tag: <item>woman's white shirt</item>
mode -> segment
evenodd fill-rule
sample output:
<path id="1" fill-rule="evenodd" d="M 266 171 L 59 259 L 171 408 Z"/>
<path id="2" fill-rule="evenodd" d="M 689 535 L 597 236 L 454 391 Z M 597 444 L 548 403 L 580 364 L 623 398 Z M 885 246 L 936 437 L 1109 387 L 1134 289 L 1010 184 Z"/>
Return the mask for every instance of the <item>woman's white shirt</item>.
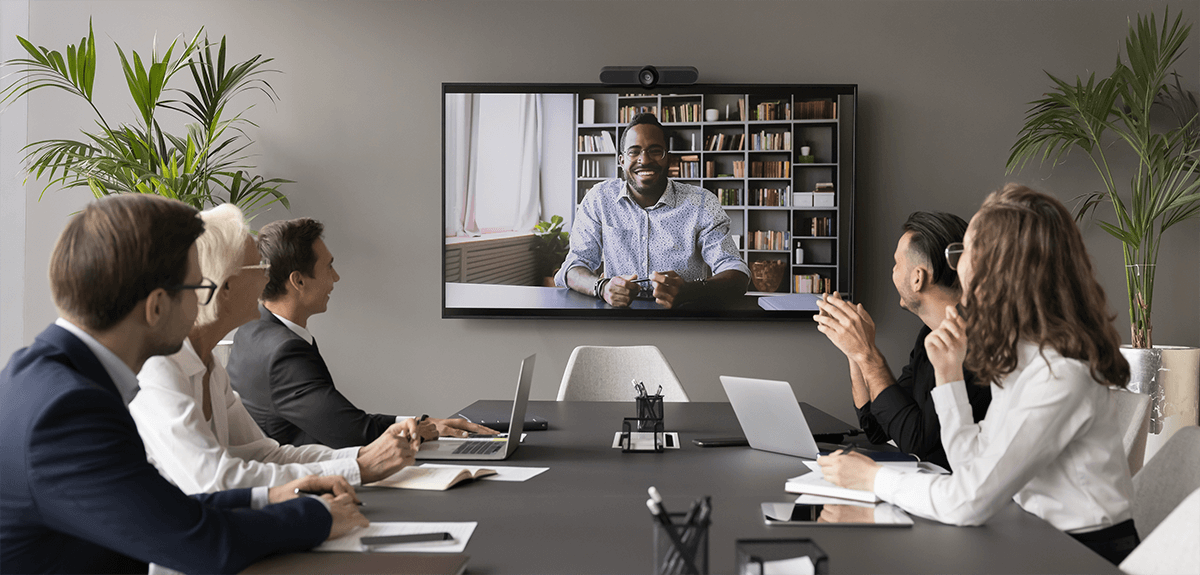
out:
<path id="1" fill-rule="evenodd" d="M 954 474 L 942 475 L 904 473 L 883 467 L 876 476 L 874 490 L 879 497 L 917 515 L 952 524 L 974 525 L 983 523 L 1011 500 L 1065 532 L 1081 533 L 1105 528 L 1129 519 L 1133 488 L 1121 438 L 1121 428 L 1108 387 L 1093 380 L 1086 362 L 1065 358 L 1049 347 L 1040 352 L 1037 345 L 1023 340 L 1018 346 L 1018 367 L 991 389 L 992 400 L 985 419 L 975 424 L 963 380 L 936 387 L 932 395 L 941 425 L 941 438 Z"/>
<path id="2" fill-rule="evenodd" d="M 205 421 L 202 408 L 204 365 L 186 338 L 182 349 L 173 355 L 153 357 L 146 361 L 138 376 L 140 391 L 129 407 L 145 445 L 149 459 L 163 475 L 187 493 L 212 492 L 242 487 L 275 486 L 309 475 L 343 475 L 353 486 L 361 483 L 361 477 L 356 459 L 359 447 L 351 447 L 337 450 L 321 445 L 285 446 L 265 436 L 246 410 L 237 393 L 232 390 L 226 369 L 214 360 L 210 377 L 211 420 Z"/>

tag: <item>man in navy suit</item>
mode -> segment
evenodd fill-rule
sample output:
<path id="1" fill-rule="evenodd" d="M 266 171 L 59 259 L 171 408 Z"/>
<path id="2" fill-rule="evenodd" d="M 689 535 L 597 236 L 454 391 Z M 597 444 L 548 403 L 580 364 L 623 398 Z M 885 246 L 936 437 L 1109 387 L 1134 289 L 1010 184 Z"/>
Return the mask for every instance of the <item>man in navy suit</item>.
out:
<path id="1" fill-rule="evenodd" d="M 356 406 L 338 391 L 314 338 L 307 328 L 307 320 L 312 316 L 326 311 L 334 285 L 340 278 L 333 266 L 333 256 L 323 240 L 323 224 L 309 217 L 264 224 L 258 236 L 259 251 L 269 266 L 269 280 L 262 293 L 261 319 L 241 326 L 235 334 L 227 369 L 232 387 L 239 393 L 245 407 L 267 436 L 281 443 L 294 445 L 317 444 L 340 448 L 369 444 L 402 418 L 392 415 L 367 413 Z M 464 437 L 469 433 L 496 433 L 490 429 L 459 419 L 426 418 L 418 431 L 423 439 L 430 440 L 442 436 Z"/>
<path id="2" fill-rule="evenodd" d="M 128 194 L 98 199 L 70 220 L 55 248 L 50 263 L 50 288 L 61 317 L 38 336 L 31 346 L 17 351 L 0 375 L 0 565 L 5 572 L 145 572 L 149 562 L 189 573 L 236 572 L 272 553 L 303 550 L 368 523 L 356 508 L 357 497 L 342 477 L 310 477 L 272 488 L 241 489 L 189 497 L 162 477 L 150 463 L 127 405 L 138 392 L 136 374 L 149 357 L 177 352 L 195 320 L 198 302 L 208 300 L 217 286 L 201 278 L 195 241 L 204 228 L 195 210 L 181 203 L 151 195 Z M 298 491 L 327 492 L 322 498 L 296 496 Z"/>

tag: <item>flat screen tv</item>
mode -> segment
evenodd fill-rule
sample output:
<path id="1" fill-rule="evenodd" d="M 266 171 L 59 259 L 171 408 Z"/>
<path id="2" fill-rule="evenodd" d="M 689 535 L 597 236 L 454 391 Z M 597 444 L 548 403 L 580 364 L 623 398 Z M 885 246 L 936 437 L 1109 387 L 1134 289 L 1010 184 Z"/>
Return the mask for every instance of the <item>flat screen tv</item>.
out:
<path id="1" fill-rule="evenodd" d="M 566 84 L 443 83 L 443 317 L 779 320 L 811 320 L 818 293 L 837 291 L 853 297 L 857 85 L 796 84 L 706 84 L 654 87 Z M 580 267 L 601 278 L 635 273 L 617 266 L 640 266 L 639 279 L 653 272 L 674 271 L 700 288 L 688 290 L 697 296 L 666 309 L 642 293 L 627 306 L 615 307 L 592 295 L 594 284 L 565 287 L 564 252 L 569 269 Z M 666 191 L 655 206 L 639 206 L 627 192 L 624 169 L 628 155 L 621 139 L 634 116 L 652 113 L 664 128 Z M 746 293 L 714 297 L 706 278 L 716 271 L 743 270 L 749 275 Z M 638 178 L 649 178 L 639 166 L 657 152 L 651 141 L 633 170 Z M 692 258 L 684 270 L 647 269 L 682 259 Z"/>

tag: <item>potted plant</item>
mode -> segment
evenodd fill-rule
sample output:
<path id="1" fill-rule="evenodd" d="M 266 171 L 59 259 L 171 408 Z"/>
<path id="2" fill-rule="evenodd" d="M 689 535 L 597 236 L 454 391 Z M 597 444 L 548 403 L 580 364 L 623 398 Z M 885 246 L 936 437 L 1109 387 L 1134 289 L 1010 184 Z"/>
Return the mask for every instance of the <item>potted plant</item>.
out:
<path id="1" fill-rule="evenodd" d="M 53 139 L 31 143 L 24 148 L 27 171 L 36 178 L 48 177 L 44 191 L 56 185 L 62 188 L 86 187 L 97 197 L 114 193 L 151 193 L 181 200 L 199 209 L 226 202 L 235 203 L 248 214 L 277 202 L 288 208 L 288 200 L 277 186 L 291 180 L 250 175 L 245 150 L 253 143 L 241 128 L 254 123 L 243 117 L 245 109 L 233 114 L 226 108 L 234 97 L 246 91 L 258 91 L 274 101 L 277 95 L 261 75 L 272 70 L 263 67 L 273 60 L 257 55 L 240 63 L 226 63 L 226 38 L 216 45 L 201 37 L 202 29 L 176 52 L 178 41 L 173 41 L 161 57 L 153 49 L 147 62 L 136 51 L 129 56 L 117 45 L 124 76 L 138 116 L 132 123 L 112 125 L 93 101 L 93 86 L 97 68 L 94 35 L 90 23 L 88 36 L 62 53 L 32 44 L 24 38 L 17 36 L 28 57 L 8 60 L 2 66 L 20 67 L 15 80 L 0 91 L 0 106 L 41 89 L 59 89 L 80 97 L 95 111 L 97 127 L 94 131 L 82 130 L 84 139 Z M 181 113 L 191 120 L 183 133 L 171 134 L 163 129 L 157 116 L 163 109 Z M 177 75 L 190 76 L 195 85 L 189 89 L 173 87 Z"/>
<path id="2" fill-rule="evenodd" d="M 562 230 L 563 218 L 558 215 L 554 215 L 549 222 L 541 221 L 534 228 L 534 240 L 531 248 L 535 253 L 535 257 L 538 275 L 543 281 L 543 286 L 554 287 L 553 277 L 564 261 L 569 251 L 569 233 Z"/>
<path id="3" fill-rule="evenodd" d="M 1184 90 L 1172 67 L 1182 54 L 1192 26 L 1179 13 L 1168 27 L 1169 9 L 1160 31 L 1153 13 L 1130 24 L 1124 52 L 1111 76 L 1096 81 L 1094 72 L 1086 82 L 1077 77 L 1074 85 L 1047 73 L 1055 86 L 1043 98 L 1033 102 L 1007 163 L 1010 173 L 1036 157 L 1057 163 L 1072 150 L 1081 150 L 1099 172 L 1105 191 L 1086 194 L 1076 211 L 1077 220 L 1102 204 L 1112 205 L 1115 219 L 1098 224 L 1122 243 L 1133 347 L 1122 350 L 1132 365 L 1130 388 L 1152 396 L 1151 432 L 1168 431 L 1160 439 L 1164 442 L 1172 428 L 1196 424 L 1197 368 L 1200 349 L 1153 345 L 1151 316 L 1157 256 L 1162 235 L 1169 227 L 1200 214 L 1200 115 L 1195 94 Z M 1115 174 L 1109 158 L 1123 152 L 1132 153 L 1138 162 L 1131 174 Z M 1151 112 L 1166 111 L 1171 118 L 1168 127 Z"/>

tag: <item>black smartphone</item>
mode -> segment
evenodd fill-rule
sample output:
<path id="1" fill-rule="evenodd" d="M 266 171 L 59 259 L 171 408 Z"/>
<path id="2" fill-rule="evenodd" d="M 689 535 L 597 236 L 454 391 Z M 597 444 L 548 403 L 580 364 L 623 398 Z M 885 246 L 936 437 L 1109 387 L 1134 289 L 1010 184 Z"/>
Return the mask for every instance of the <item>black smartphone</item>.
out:
<path id="1" fill-rule="evenodd" d="M 360 541 L 364 546 L 369 547 L 395 544 L 421 542 L 448 541 L 454 541 L 453 536 L 447 532 L 433 532 L 431 533 L 424 533 L 384 536 L 363 537 Z"/>
<path id="2" fill-rule="evenodd" d="M 747 439 L 743 437 L 721 437 L 719 438 L 698 438 L 693 440 L 693 443 L 701 447 L 718 447 L 741 446 L 748 446 L 749 444 Z"/>

